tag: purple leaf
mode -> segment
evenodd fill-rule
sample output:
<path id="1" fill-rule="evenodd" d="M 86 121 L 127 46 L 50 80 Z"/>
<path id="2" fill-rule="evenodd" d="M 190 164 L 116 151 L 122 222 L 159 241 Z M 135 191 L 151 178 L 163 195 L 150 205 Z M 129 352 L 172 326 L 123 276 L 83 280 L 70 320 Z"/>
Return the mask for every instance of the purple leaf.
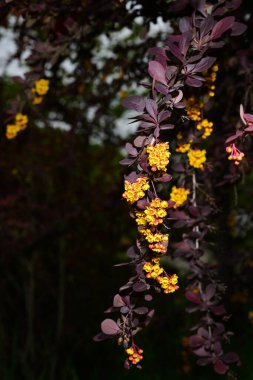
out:
<path id="1" fill-rule="evenodd" d="M 193 303 L 200 304 L 201 302 L 201 301 L 200 297 L 198 293 L 195 293 L 189 290 L 185 292 L 185 297 L 190 301 Z"/>
<path id="2" fill-rule="evenodd" d="M 205 35 L 209 33 L 212 28 L 214 24 L 214 19 L 213 17 L 209 15 L 201 24 L 200 29 L 200 36 L 201 38 L 205 36 Z"/>
<path id="3" fill-rule="evenodd" d="M 169 118 L 170 118 L 171 114 L 171 112 L 169 111 L 161 111 L 158 115 L 158 120 L 160 123 Z"/>
<path id="4" fill-rule="evenodd" d="M 101 324 L 101 329 L 104 334 L 109 335 L 116 335 L 118 334 L 120 330 L 119 327 L 115 321 L 111 319 L 105 319 Z"/>
<path id="5" fill-rule="evenodd" d="M 155 85 L 155 90 L 163 94 L 163 95 L 167 95 L 169 90 L 168 91 L 168 87 L 158 82 L 156 82 Z"/>
<path id="6" fill-rule="evenodd" d="M 144 143 L 147 138 L 146 136 L 139 136 L 135 138 L 133 142 L 133 143 L 135 146 L 141 148 L 139 147 L 143 147 Z"/>
<path id="7" fill-rule="evenodd" d="M 155 120 L 157 119 L 157 115 L 158 109 L 157 104 L 154 100 L 150 99 L 147 99 L 146 102 L 146 109 L 150 116 Z"/>
<path id="8" fill-rule="evenodd" d="M 225 354 L 222 357 L 223 361 L 228 364 L 235 363 L 239 363 L 240 361 L 239 356 L 234 352 L 229 352 Z"/>
<path id="9" fill-rule="evenodd" d="M 123 314 L 127 314 L 129 311 L 129 307 L 127 306 L 123 306 L 122 308 L 121 306 L 120 312 Z"/>
<path id="10" fill-rule="evenodd" d="M 191 24 L 191 19 L 188 17 L 182 17 L 184 18 L 180 18 L 179 23 L 179 28 L 181 32 L 181 33 L 188 32 L 190 31 L 192 27 Z"/>
<path id="11" fill-rule="evenodd" d="M 252 132 L 253 132 L 253 125 L 251 126 L 250 126 L 244 129 L 246 130 L 243 131 Z"/>
<path id="12" fill-rule="evenodd" d="M 237 131 L 236 133 L 225 140 L 225 143 L 228 144 L 234 142 L 237 138 L 242 136 L 244 133 L 243 131 Z"/>
<path id="13" fill-rule="evenodd" d="M 237 22 L 235 22 L 232 28 L 231 36 L 238 36 L 242 34 L 246 31 L 247 27 L 245 24 Z"/>
<path id="14" fill-rule="evenodd" d="M 119 294 L 116 294 L 114 297 L 113 302 L 113 306 L 116 307 L 120 307 L 125 306 L 125 303 L 122 298 Z"/>
<path id="15" fill-rule="evenodd" d="M 193 335 L 189 337 L 189 345 L 191 348 L 195 348 L 200 346 L 203 345 L 204 341 L 204 340 L 201 336 L 197 335 Z"/>
<path id="16" fill-rule="evenodd" d="M 135 159 L 132 159 L 126 158 L 118 162 L 122 165 L 132 165 L 135 161 Z"/>
<path id="17" fill-rule="evenodd" d="M 138 307 L 134 309 L 134 312 L 140 315 L 143 315 L 148 313 L 149 309 L 146 307 Z"/>
<path id="18" fill-rule="evenodd" d="M 197 364 L 201 366 L 204 366 L 212 362 L 212 358 L 202 358 L 197 360 Z"/>
<path id="19" fill-rule="evenodd" d="M 93 337 L 93 340 L 96 342 L 98 342 L 108 339 L 108 335 L 105 334 L 100 332 L 101 333 L 99 333 Z"/>
<path id="20" fill-rule="evenodd" d="M 184 61 L 184 58 L 181 51 L 180 50 L 174 43 L 169 40 L 167 40 L 167 44 L 171 53 L 179 60 L 182 62 Z"/>
<path id="21" fill-rule="evenodd" d="M 126 98 L 122 101 L 122 106 L 124 106 L 126 108 L 132 109 L 138 111 L 138 112 L 142 112 L 144 110 L 145 104 L 145 100 L 140 96 L 130 96 Z"/>
<path id="22" fill-rule="evenodd" d="M 132 259 L 134 259 L 138 257 L 139 257 L 139 251 L 137 247 L 135 246 L 130 246 L 132 247 L 128 248 L 127 252 L 127 256 Z"/>
<path id="23" fill-rule="evenodd" d="M 217 22 L 214 26 L 210 38 L 213 40 L 218 38 L 225 32 L 233 26 L 235 22 L 235 17 L 233 16 L 228 16 Z"/>
<path id="24" fill-rule="evenodd" d="M 143 210 L 147 208 L 149 205 L 149 204 L 145 199 L 141 199 L 143 200 L 139 200 L 137 203 L 137 206 L 138 208 Z"/>
<path id="25" fill-rule="evenodd" d="M 150 294 L 146 294 L 144 297 L 144 299 L 148 302 L 152 301 L 153 300 L 153 296 Z"/>
<path id="26" fill-rule="evenodd" d="M 153 48 L 149 48 L 148 51 L 151 54 L 156 55 L 160 55 L 166 58 L 167 58 L 166 55 L 165 50 L 163 48 L 157 47 L 151 47 Z"/>
<path id="27" fill-rule="evenodd" d="M 192 72 L 201 72 L 207 70 L 213 65 L 216 60 L 216 58 L 214 57 L 206 57 L 202 59 L 201 60 L 201 61 L 196 64 L 187 65 L 187 69 L 190 66 L 192 66 Z"/>
<path id="28" fill-rule="evenodd" d="M 209 357 L 210 355 L 211 354 L 207 351 L 206 351 L 204 347 L 201 347 L 195 350 L 192 351 L 198 356 Z"/>
<path id="29" fill-rule="evenodd" d="M 244 113 L 244 120 L 245 118 L 246 122 L 251 123 L 253 123 L 253 115 L 252 114 Z"/>
<path id="30" fill-rule="evenodd" d="M 218 359 L 217 359 L 214 365 L 214 371 L 219 374 L 223 375 L 227 372 L 229 368 L 222 360 Z"/>
<path id="31" fill-rule="evenodd" d="M 163 130 L 169 130 L 174 129 L 175 126 L 172 124 L 165 124 L 161 126 L 160 129 Z"/>
<path id="32" fill-rule="evenodd" d="M 214 295 L 216 290 L 216 286 L 213 284 L 209 284 L 208 286 L 207 284 L 205 297 L 208 302 Z"/>
<path id="33" fill-rule="evenodd" d="M 138 154 L 138 152 L 136 148 L 135 149 L 131 143 L 126 143 L 125 148 L 129 154 L 133 156 L 137 156 Z"/>
<path id="34" fill-rule="evenodd" d="M 219 306 L 214 306 L 210 307 L 211 312 L 216 315 L 222 315 L 226 313 L 226 311 L 224 305 L 217 305 Z"/>
<path id="35" fill-rule="evenodd" d="M 156 181 L 161 182 L 168 182 L 172 180 L 172 176 L 169 174 L 166 173 L 161 176 L 163 177 L 159 177 L 155 179 Z"/>
<path id="36" fill-rule="evenodd" d="M 147 290 L 147 284 L 141 281 L 137 282 L 133 285 L 133 290 L 136 292 L 142 292 Z"/>
<path id="37" fill-rule="evenodd" d="M 153 79 L 158 81 L 165 85 L 167 85 L 166 75 L 165 68 L 157 61 L 150 61 L 149 63 L 148 70 L 149 74 Z"/>
<path id="38" fill-rule="evenodd" d="M 200 87 L 202 86 L 202 82 L 194 77 L 187 77 L 186 81 L 185 83 L 190 86 L 193 87 Z"/>

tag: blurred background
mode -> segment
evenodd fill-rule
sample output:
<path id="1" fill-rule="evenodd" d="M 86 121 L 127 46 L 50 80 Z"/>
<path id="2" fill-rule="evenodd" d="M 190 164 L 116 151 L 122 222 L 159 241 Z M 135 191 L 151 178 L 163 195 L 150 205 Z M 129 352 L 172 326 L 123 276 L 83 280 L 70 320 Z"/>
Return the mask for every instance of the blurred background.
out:
<path id="1" fill-rule="evenodd" d="M 142 92 L 137 84 L 146 78 L 147 49 L 164 41 L 167 34 L 177 29 L 177 17 L 193 11 L 188 2 L 154 1 L 92 1 L 30 1 L 7 1 L 0 4 L 0 100 L 2 112 L 0 150 L 0 380 L 59 380 L 142 379 L 159 380 L 163 378 L 204 380 L 220 378 L 208 368 L 197 368 L 187 346 L 188 329 L 196 323 L 196 317 L 185 313 L 184 285 L 187 280 L 185 267 L 175 263 L 181 275 L 180 283 L 181 289 L 176 295 L 166 297 L 158 295 L 153 305 L 157 310 L 155 318 L 147 330 L 139 335 L 139 344 L 144 350 L 143 370 L 134 369 L 128 372 L 123 369 L 124 352 L 113 340 L 95 344 L 91 338 L 98 332 L 104 311 L 111 303 L 113 294 L 129 278 L 131 267 L 113 268 L 114 264 L 126 261 L 126 249 L 135 241 L 136 233 L 135 226 L 122 199 L 124 169 L 118 163 L 124 154 L 123 147 L 136 127 L 127 123 L 132 114 L 124 111 L 120 104 L 125 96 Z M 219 260 L 220 277 L 227 285 L 226 305 L 232 316 L 229 326 L 235 333 L 231 348 L 239 351 L 243 365 L 238 371 L 240 380 L 253 378 L 252 356 L 253 318 L 252 282 L 253 268 L 252 246 L 253 212 L 252 194 L 253 175 L 247 174 L 242 185 L 227 186 L 216 192 L 223 217 L 217 222 L 212 240 L 220 249 L 214 261 Z M 212 116 L 218 122 L 226 97 L 240 80 L 240 74 L 233 50 L 236 46 L 229 46 L 221 55 L 220 59 L 224 63 L 217 85 L 223 89 L 223 95 Z M 40 106 L 32 107 L 27 105 L 27 83 L 42 73 L 50 82 L 50 90 Z M 29 117 L 28 128 L 11 141 L 5 138 L 6 121 L 17 103 Z M 244 4 L 241 17 L 251 15 L 250 6 Z"/>

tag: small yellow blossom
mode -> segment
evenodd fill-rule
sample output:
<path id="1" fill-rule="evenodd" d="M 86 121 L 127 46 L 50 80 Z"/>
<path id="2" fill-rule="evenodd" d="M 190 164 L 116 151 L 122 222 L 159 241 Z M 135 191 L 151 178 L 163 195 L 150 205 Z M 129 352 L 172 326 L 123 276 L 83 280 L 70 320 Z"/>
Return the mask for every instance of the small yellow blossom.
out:
<path id="1" fill-rule="evenodd" d="M 35 82 L 35 86 L 33 90 L 34 93 L 35 91 L 38 95 L 42 96 L 46 94 L 48 92 L 49 88 L 49 80 L 45 79 L 40 79 Z"/>
<path id="2" fill-rule="evenodd" d="M 184 204 L 184 203 L 187 199 L 188 196 L 190 192 L 189 190 L 184 188 L 185 187 L 179 187 L 173 186 L 171 192 L 170 196 L 170 200 L 175 202 L 174 208 L 180 207 L 180 206 Z"/>
<path id="3" fill-rule="evenodd" d="M 20 131 L 21 130 L 25 129 L 27 127 L 28 119 L 27 115 L 25 115 L 21 113 L 17 113 L 15 116 L 15 123 L 17 127 L 18 127 Z"/>
<path id="4" fill-rule="evenodd" d="M 163 219 L 162 218 L 166 217 L 167 213 L 166 210 L 168 207 L 168 203 L 167 201 L 163 201 L 158 198 L 154 198 L 151 202 L 149 206 L 144 210 L 144 216 L 147 223 L 151 225 L 156 226 L 162 223 Z"/>
<path id="5" fill-rule="evenodd" d="M 205 139 L 210 136 L 213 130 L 213 123 L 208 121 L 207 119 L 203 119 L 201 122 L 197 123 L 197 124 L 196 128 L 204 132 L 202 136 L 203 139 Z"/>
<path id="6" fill-rule="evenodd" d="M 201 111 L 203 107 L 204 104 L 196 99 L 196 98 L 192 96 L 191 98 L 185 99 L 187 114 L 187 115 L 191 120 L 196 121 L 200 121 L 201 119 Z"/>
<path id="7" fill-rule="evenodd" d="M 139 348 L 136 346 L 131 346 L 131 347 L 126 349 L 126 353 L 129 355 L 128 360 L 133 364 L 138 364 L 143 358 L 142 353 L 143 355 L 143 350 Z"/>
<path id="8" fill-rule="evenodd" d="M 15 138 L 19 130 L 18 126 L 14 124 L 8 124 L 6 128 L 6 137 L 7 139 L 11 139 Z"/>
<path id="9" fill-rule="evenodd" d="M 253 311 L 251 311 L 253 310 L 249 311 L 248 316 L 249 321 L 252 323 L 253 323 Z"/>
<path id="10" fill-rule="evenodd" d="M 177 284 L 178 282 L 178 276 L 175 274 L 169 276 L 164 270 L 164 269 L 160 267 L 160 260 L 161 259 L 157 258 L 152 260 L 152 262 L 147 262 L 143 265 L 143 269 L 146 273 L 146 277 L 157 281 L 163 290 L 166 294 L 175 292 L 178 288 L 179 288 Z"/>
<path id="11" fill-rule="evenodd" d="M 168 142 L 163 142 L 165 143 L 159 143 L 154 146 L 150 145 L 147 148 L 148 157 L 148 161 L 152 171 L 163 170 L 161 171 L 166 171 L 167 166 L 169 162 L 170 153 L 169 150 L 169 146 Z"/>
<path id="12" fill-rule="evenodd" d="M 188 153 L 189 164 L 193 167 L 196 168 L 203 169 L 203 165 L 206 161 L 206 150 L 195 150 L 191 149 Z"/>
<path id="13" fill-rule="evenodd" d="M 140 177 L 135 180 L 137 181 L 132 183 L 126 180 L 125 183 L 125 191 L 122 196 L 130 203 L 132 204 L 145 196 L 145 191 L 149 189 L 148 177 Z"/>
<path id="14" fill-rule="evenodd" d="M 43 97 L 37 96 L 33 99 L 33 100 L 32 104 L 35 105 L 41 104 L 41 103 L 43 99 Z"/>
<path id="15" fill-rule="evenodd" d="M 176 152 L 181 153 L 185 153 L 189 151 L 191 147 L 191 143 L 187 143 L 185 144 L 180 145 L 176 148 Z"/>

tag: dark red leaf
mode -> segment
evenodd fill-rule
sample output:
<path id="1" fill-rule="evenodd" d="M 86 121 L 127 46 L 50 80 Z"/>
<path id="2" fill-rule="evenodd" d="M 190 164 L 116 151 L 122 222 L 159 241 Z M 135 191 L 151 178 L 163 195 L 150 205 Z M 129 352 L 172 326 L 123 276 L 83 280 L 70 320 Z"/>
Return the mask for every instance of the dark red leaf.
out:
<path id="1" fill-rule="evenodd" d="M 93 339 L 95 342 L 99 342 L 105 340 L 109 338 L 108 335 L 105 334 L 100 332 L 101 333 L 99 333 L 93 337 Z"/>
<path id="2" fill-rule="evenodd" d="M 199 304 L 201 303 L 201 301 L 200 297 L 198 293 L 195 293 L 189 290 L 185 292 L 185 297 L 190 301 L 194 303 Z"/>
<path id="3" fill-rule="evenodd" d="M 229 368 L 222 360 L 218 359 L 217 360 L 214 365 L 214 371 L 219 374 L 223 375 L 226 374 Z"/>
<path id="4" fill-rule="evenodd" d="M 160 82 L 165 85 L 167 85 L 166 74 L 165 68 L 162 65 L 162 64 L 157 61 L 151 61 L 149 62 L 148 71 L 150 76 L 155 80 Z"/>
<path id="5" fill-rule="evenodd" d="M 135 159 L 132 159 L 126 158 L 118 162 L 122 165 L 132 165 L 135 161 Z"/>
<path id="6" fill-rule="evenodd" d="M 235 22 L 235 17 L 233 16 L 228 16 L 219 21 L 214 25 L 211 35 L 211 39 L 213 40 L 218 38 L 225 32 L 233 26 Z"/>
<path id="7" fill-rule="evenodd" d="M 150 99 L 147 99 L 146 102 L 146 109 L 150 116 L 155 120 L 157 119 L 157 115 L 158 109 L 157 104 L 154 100 Z"/>
<path id="8" fill-rule="evenodd" d="M 222 359 L 225 363 L 230 364 L 235 363 L 239 363 L 240 361 L 239 356 L 234 352 L 229 352 L 225 354 L 222 357 Z"/>
<path id="9" fill-rule="evenodd" d="M 140 315 L 143 315 L 148 313 L 149 309 L 146 307 L 138 307 L 134 309 L 134 312 Z"/>
<path id="10" fill-rule="evenodd" d="M 246 31 L 247 27 L 245 24 L 237 22 L 235 22 L 232 28 L 231 36 L 238 36 L 242 34 Z"/>
<path id="11" fill-rule="evenodd" d="M 125 306 L 125 303 L 122 298 L 119 294 L 116 294 L 114 297 L 113 302 L 113 306 L 116 307 L 120 307 Z"/>
<path id="12" fill-rule="evenodd" d="M 243 131 L 237 131 L 236 133 L 225 140 L 225 143 L 228 144 L 234 142 L 237 138 L 241 137 L 244 133 Z"/>
<path id="13" fill-rule="evenodd" d="M 193 335 L 189 337 L 189 345 L 191 348 L 195 348 L 200 346 L 204 344 L 204 340 L 201 336 L 197 335 Z"/>
<path id="14" fill-rule="evenodd" d="M 131 143 L 126 143 L 125 147 L 128 153 L 133 156 L 137 156 L 138 154 L 138 152 L 136 148 L 135 149 Z"/>
<path id="15" fill-rule="evenodd" d="M 130 96 L 126 98 L 122 101 L 122 106 L 124 106 L 126 108 L 135 110 L 139 112 L 141 112 L 144 110 L 145 104 L 145 100 L 140 96 Z"/>
<path id="16" fill-rule="evenodd" d="M 172 180 L 172 176 L 166 173 L 167 174 L 163 174 L 162 177 L 159 177 L 155 179 L 156 181 L 161 182 L 168 182 Z"/>
<path id="17" fill-rule="evenodd" d="M 253 132 L 253 124 L 252 126 L 245 128 L 244 132 L 245 131 L 250 132 Z"/>
<path id="18" fill-rule="evenodd" d="M 141 281 L 137 282 L 133 285 L 133 290 L 136 292 L 142 292 L 147 290 L 147 284 Z"/>
<path id="19" fill-rule="evenodd" d="M 116 335 L 118 334 L 120 330 L 119 327 L 115 321 L 111 319 L 105 319 L 101 324 L 101 329 L 104 334 L 109 335 Z"/>
<path id="20" fill-rule="evenodd" d="M 137 147 L 143 147 L 143 146 L 145 142 L 146 139 L 147 141 L 147 137 L 145 136 L 139 136 L 135 138 L 133 142 L 133 144 Z"/>
<path id="21" fill-rule="evenodd" d="M 187 69 L 189 65 L 190 66 L 192 67 L 192 70 L 189 71 L 196 72 L 201 72 L 207 70 L 213 65 L 216 60 L 216 58 L 214 57 L 206 57 L 202 59 L 196 64 L 187 65 Z"/>
<path id="22" fill-rule="evenodd" d="M 201 366 L 204 366 L 212 362 L 212 358 L 202 358 L 197 360 L 197 364 Z"/>
<path id="23" fill-rule="evenodd" d="M 188 76 L 185 83 L 190 86 L 193 87 L 200 87 L 202 86 L 202 82 L 198 79 L 196 79 L 196 78 L 192 76 L 193 77 Z"/>

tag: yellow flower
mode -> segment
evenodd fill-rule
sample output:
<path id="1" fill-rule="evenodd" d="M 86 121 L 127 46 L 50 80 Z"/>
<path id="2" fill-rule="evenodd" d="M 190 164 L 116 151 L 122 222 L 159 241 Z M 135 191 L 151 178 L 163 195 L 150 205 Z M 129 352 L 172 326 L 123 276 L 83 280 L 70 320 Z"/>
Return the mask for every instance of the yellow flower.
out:
<path id="1" fill-rule="evenodd" d="M 37 94 L 41 96 L 45 95 L 48 92 L 49 88 L 49 80 L 45 79 L 41 79 L 35 82 L 35 87 L 34 89 Z"/>
<path id="2" fill-rule="evenodd" d="M 25 115 L 21 113 L 17 113 L 15 116 L 15 123 L 17 127 L 18 127 L 20 131 L 21 130 L 25 129 L 27 127 L 28 119 L 27 115 Z"/>
<path id="3" fill-rule="evenodd" d="M 148 157 L 148 161 L 152 171 L 163 170 L 161 171 L 166 171 L 166 168 L 169 162 L 170 153 L 169 150 L 169 146 L 168 142 L 163 142 L 165 143 L 159 143 L 154 146 L 149 145 L 147 148 Z"/>
<path id="4" fill-rule="evenodd" d="M 207 162 L 206 161 L 206 150 L 195 150 L 191 149 L 188 153 L 189 164 L 193 167 L 196 168 L 203 169 L 203 163 Z"/>
<path id="5" fill-rule="evenodd" d="M 125 183 L 125 191 L 122 196 L 130 203 L 132 204 L 145 196 L 145 191 L 149 189 L 148 177 L 140 177 L 135 180 L 137 181 L 132 183 L 126 180 Z"/>
<path id="6" fill-rule="evenodd" d="M 196 121 L 200 121 L 201 119 L 201 110 L 203 107 L 203 103 L 199 101 L 194 97 L 189 97 L 191 98 L 185 99 L 187 114 L 187 115 L 191 120 Z"/>
<path id="7" fill-rule="evenodd" d="M 32 104 L 35 105 L 41 104 L 41 103 L 43 99 L 42 97 L 38 96 L 36 96 L 33 100 Z"/>
<path id="8" fill-rule="evenodd" d="M 170 200 L 175 202 L 174 208 L 180 207 L 187 199 L 188 196 L 190 192 L 189 190 L 182 187 L 177 188 L 176 186 L 173 186 L 171 192 L 170 196 Z"/>
<path id="9" fill-rule="evenodd" d="M 248 316 L 249 321 L 252 323 L 253 323 L 253 311 L 251 311 L 253 310 L 249 311 Z"/>
<path id="10" fill-rule="evenodd" d="M 6 128 L 7 128 L 6 131 L 6 137 L 7 139 L 11 139 L 15 138 L 19 130 L 18 126 L 17 126 L 14 124 L 8 124 Z"/>

